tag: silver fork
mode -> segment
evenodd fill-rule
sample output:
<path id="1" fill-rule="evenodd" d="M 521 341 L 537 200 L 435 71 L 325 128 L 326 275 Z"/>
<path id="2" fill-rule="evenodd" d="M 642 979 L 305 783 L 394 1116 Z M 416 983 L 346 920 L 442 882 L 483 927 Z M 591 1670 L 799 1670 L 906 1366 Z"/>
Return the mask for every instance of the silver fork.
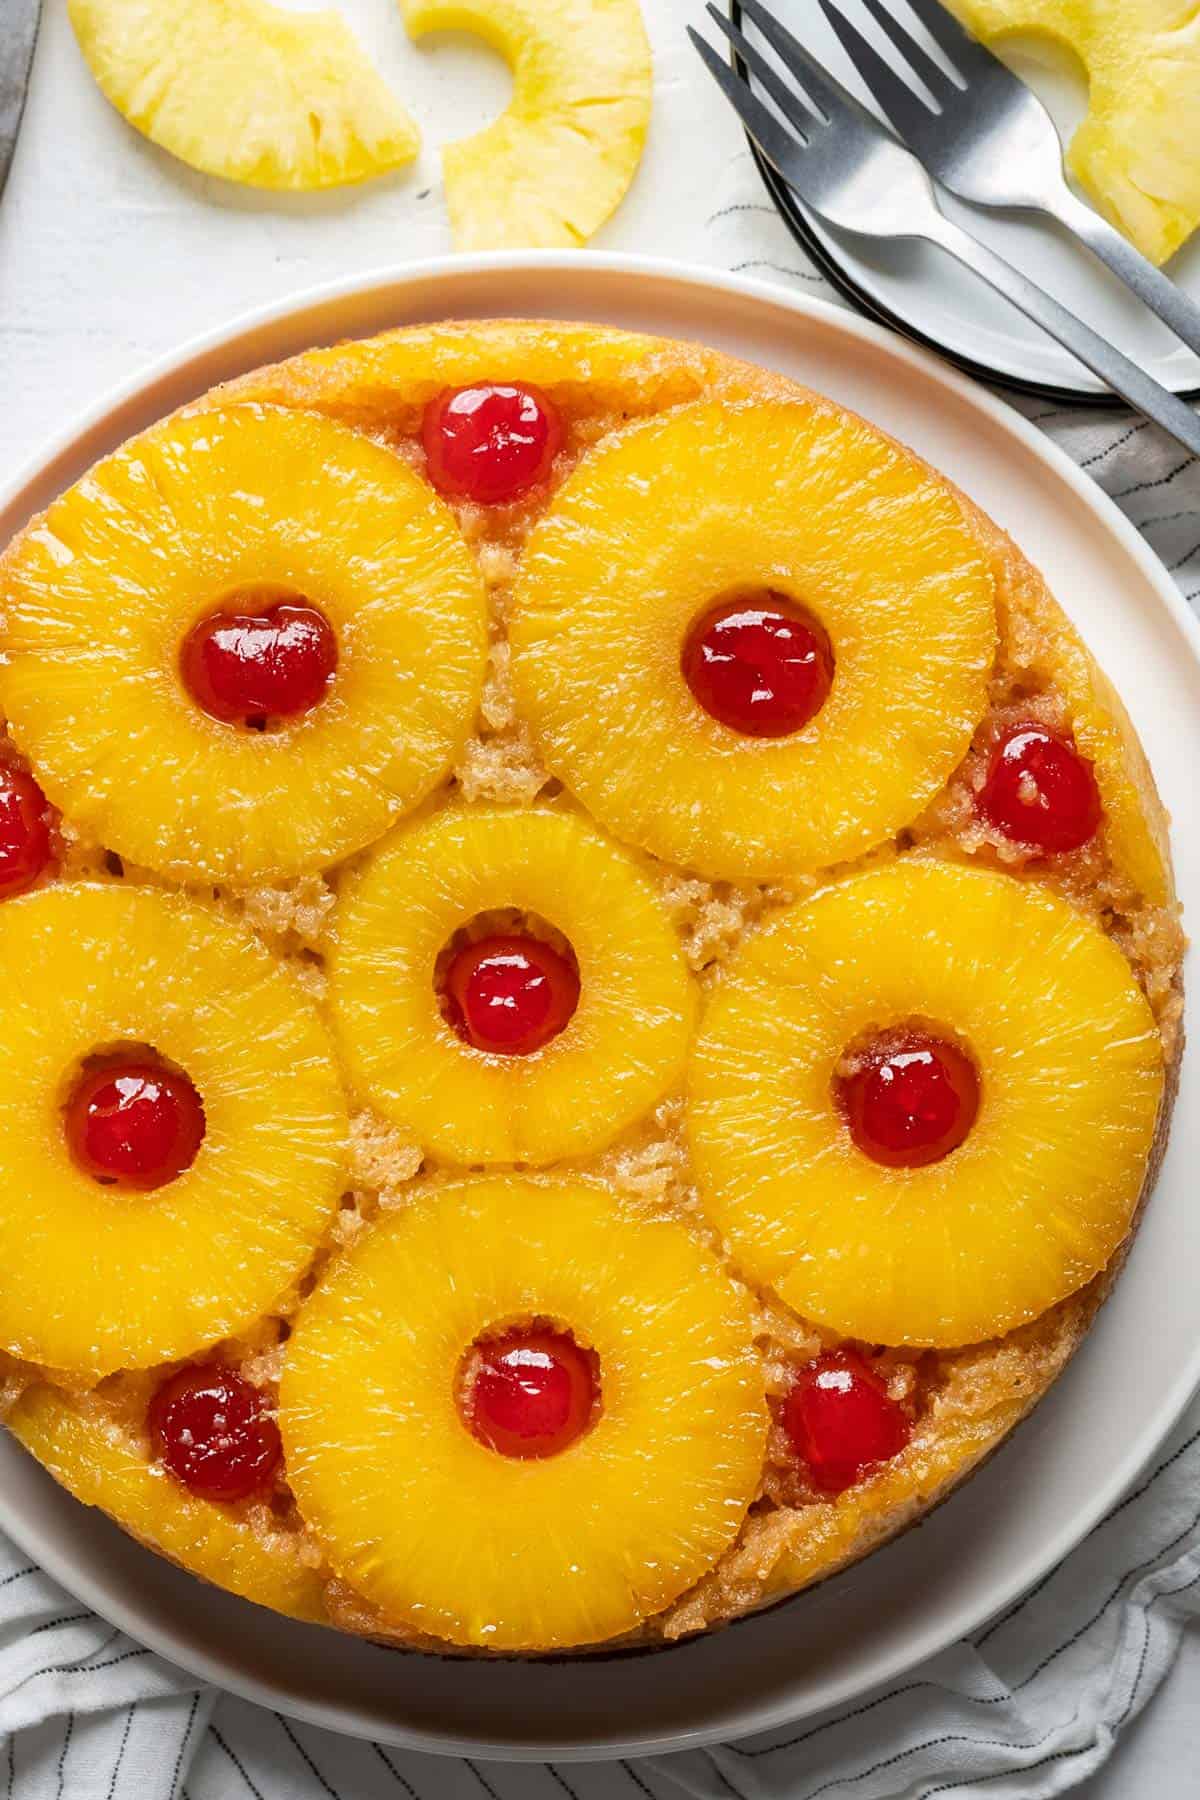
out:
<path id="1" fill-rule="evenodd" d="M 742 11 L 754 21 L 797 86 L 783 79 L 777 68 L 711 3 L 707 12 L 778 108 L 786 126 L 698 33 L 688 28 L 694 45 L 762 152 L 808 206 L 837 229 L 869 238 L 928 240 L 960 260 L 1072 352 L 1119 395 L 1169 432 L 1192 453 L 1200 455 L 1200 419 L 1181 401 L 1038 286 L 940 212 L 926 171 L 897 138 L 821 67 L 792 34 L 757 0 L 741 0 Z"/>
<path id="2" fill-rule="evenodd" d="M 1062 143 L 1050 114 L 1035 94 L 999 58 L 969 34 L 937 0 L 908 0 L 908 5 L 957 72 L 954 81 L 918 43 L 884 0 L 861 0 L 909 68 L 930 91 L 934 105 L 914 91 L 831 0 L 820 0 L 823 12 L 889 121 L 937 180 L 951 192 L 980 206 L 1034 211 L 1056 218 L 1158 315 L 1187 346 L 1200 355 L 1200 308 L 1088 205 L 1074 195 L 1064 175 Z"/>

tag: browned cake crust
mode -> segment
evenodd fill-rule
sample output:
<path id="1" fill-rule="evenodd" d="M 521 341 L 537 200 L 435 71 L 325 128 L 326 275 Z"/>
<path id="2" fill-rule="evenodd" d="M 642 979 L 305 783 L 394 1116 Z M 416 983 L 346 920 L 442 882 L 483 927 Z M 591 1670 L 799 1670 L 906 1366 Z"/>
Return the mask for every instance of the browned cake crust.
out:
<path id="1" fill-rule="evenodd" d="M 967 757 L 925 812 L 871 859 L 892 855 L 974 862 L 1056 890 L 1118 944 L 1153 1010 L 1169 1076 L 1141 1197 L 1145 1206 L 1165 1147 L 1182 1046 L 1181 935 L 1163 811 L 1145 758 L 1123 707 L 1038 574 L 1008 537 L 961 495 L 960 502 L 991 559 L 1000 639 L 986 709 Z M 622 1643 L 667 1643 L 757 1609 L 840 1570 L 925 1516 L 993 1452 L 1049 1388 L 1080 1343 L 1118 1273 L 1133 1232 L 1107 1268 L 1083 1289 L 1000 1340 L 959 1349 L 883 1351 L 890 1394 L 912 1407 L 915 1423 L 909 1445 L 889 1463 L 832 1500 L 805 1483 L 775 1418 L 758 1495 L 736 1540 L 704 1579 Z M 569 430 L 554 482 L 627 422 L 697 400 L 795 399 L 802 392 L 786 379 L 698 346 L 555 322 L 469 321 L 408 330 L 309 354 L 251 374 L 205 397 L 199 408 L 245 403 L 323 412 L 424 467 L 418 429 L 424 404 L 443 387 L 497 377 L 535 382 L 561 409 Z M 93 1387 L 13 1362 L 7 1382 L 14 1428 L 70 1489 L 113 1513 L 153 1548 L 253 1598 L 357 1632 L 424 1649 L 446 1648 L 389 1620 L 334 1575 L 284 1486 L 266 1502 L 219 1509 L 247 1553 L 208 1553 L 202 1519 L 177 1528 L 137 1485 L 151 1457 L 144 1419 L 151 1376 L 119 1373 Z M 452 776 L 454 797 L 467 803 L 572 805 L 541 762 L 510 685 L 506 618 L 526 536 L 547 506 L 544 492 L 527 505 L 493 510 L 452 502 L 490 591 L 492 643 L 482 716 Z M 1096 770 L 1106 824 L 1094 843 L 1061 858 L 1038 860 L 987 831 L 972 804 L 996 732 L 1018 717 L 1069 730 Z M 728 1255 L 701 1213 L 676 1094 L 604 1152 L 568 1166 L 599 1182 L 633 1215 L 672 1216 Z M 784 903 L 814 891 L 842 868 L 783 883 L 711 881 L 648 858 L 702 988 L 712 987 L 745 934 Z M 347 1198 L 312 1273 L 411 1192 L 442 1180 L 413 1142 L 365 1107 L 353 1116 Z M 219 890 L 218 898 L 300 973 L 320 1004 L 339 869 L 288 883 Z M 795 1367 L 837 1339 L 756 1290 L 757 1336 L 774 1411 Z M 308 1281 L 246 1338 L 217 1347 L 262 1387 L 275 1390 L 288 1328 Z M 140 870 L 115 871 L 106 846 L 69 831 L 59 879 L 157 881 Z M 118 1491 L 111 1477 L 115 1457 L 133 1485 Z"/>

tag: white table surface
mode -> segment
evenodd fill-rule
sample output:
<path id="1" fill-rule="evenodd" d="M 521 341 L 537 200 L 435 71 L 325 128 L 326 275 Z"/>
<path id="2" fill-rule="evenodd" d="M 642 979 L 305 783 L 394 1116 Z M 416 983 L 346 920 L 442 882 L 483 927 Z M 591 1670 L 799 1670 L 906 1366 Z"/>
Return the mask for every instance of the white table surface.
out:
<path id="1" fill-rule="evenodd" d="M 264 196 L 195 174 L 139 139 L 108 106 L 86 73 L 66 16 L 66 0 L 44 0 L 45 16 L 21 138 L 0 215 L 0 485 L 76 414 L 154 357 L 250 308 L 281 300 L 310 286 L 452 249 L 441 194 L 438 146 L 486 122 L 504 104 L 510 85 L 502 64 L 474 41 L 449 33 L 419 49 L 407 42 L 394 0 L 338 0 L 339 8 L 420 121 L 426 142 L 416 165 L 362 188 L 315 196 Z M 656 105 L 648 150 L 628 200 L 595 240 L 594 248 L 702 258 L 706 227 L 741 134 L 713 94 L 683 35 L 684 24 L 700 15 L 700 0 L 644 0 L 656 58 Z M 1133 1727 L 1102 1774 L 1078 1791 L 1087 1800 L 1195 1800 L 1200 1793 L 1200 1641 L 1191 1639 L 1170 1682 Z M 299 0 L 296 10 L 317 10 L 316 0 Z"/>

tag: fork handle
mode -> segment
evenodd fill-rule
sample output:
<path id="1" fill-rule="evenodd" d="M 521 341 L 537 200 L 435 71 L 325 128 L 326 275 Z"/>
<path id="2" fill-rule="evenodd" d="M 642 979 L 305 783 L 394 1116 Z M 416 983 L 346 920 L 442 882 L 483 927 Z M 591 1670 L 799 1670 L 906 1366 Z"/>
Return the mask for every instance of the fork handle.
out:
<path id="1" fill-rule="evenodd" d="M 1078 198 L 1064 183 L 1061 192 L 1041 201 L 1038 209 L 1062 223 L 1151 309 L 1189 349 L 1200 356 L 1200 307 L 1092 208 Z"/>
<path id="2" fill-rule="evenodd" d="M 946 218 L 941 216 L 920 232 L 970 268 L 1078 358 L 1087 367 L 1133 407 L 1163 427 L 1194 455 L 1200 455 L 1200 418 L 1192 409 L 1000 256 Z"/>

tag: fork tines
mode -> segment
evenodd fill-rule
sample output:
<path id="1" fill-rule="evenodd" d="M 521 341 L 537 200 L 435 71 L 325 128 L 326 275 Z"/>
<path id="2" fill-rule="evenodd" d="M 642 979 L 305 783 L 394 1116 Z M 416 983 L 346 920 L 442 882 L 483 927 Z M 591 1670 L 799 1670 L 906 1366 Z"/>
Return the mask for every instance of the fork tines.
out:
<path id="1" fill-rule="evenodd" d="M 705 64 L 746 128 L 771 163 L 781 171 L 790 156 L 807 143 L 807 137 L 786 129 L 772 112 L 757 99 L 746 80 L 723 61 L 711 44 L 689 25 L 688 35 Z"/>
<path id="2" fill-rule="evenodd" d="M 813 124 L 818 122 L 819 115 L 811 102 L 806 104 L 807 97 L 786 83 L 772 64 L 762 55 L 715 5 L 710 3 L 706 9 L 713 21 L 728 39 L 744 64 L 757 78 L 803 143 L 807 143 Z M 693 32 L 694 42 L 702 43 Z"/>
<path id="3" fill-rule="evenodd" d="M 834 0 L 818 0 L 822 11 L 850 58 L 888 113 L 909 111 L 921 99 L 857 28 Z M 880 0 L 862 0 L 863 6 L 878 23 L 902 59 L 939 103 L 957 85 Z"/>
<path id="4" fill-rule="evenodd" d="M 971 64 L 990 63 L 994 60 L 991 53 L 965 29 L 940 0 L 906 0 L 910 9 L 948 59 L 964 74 L 968 73 Z M 873 13 L 886 28 L 886 23 L 870 0 L 865 0 Z"/>

